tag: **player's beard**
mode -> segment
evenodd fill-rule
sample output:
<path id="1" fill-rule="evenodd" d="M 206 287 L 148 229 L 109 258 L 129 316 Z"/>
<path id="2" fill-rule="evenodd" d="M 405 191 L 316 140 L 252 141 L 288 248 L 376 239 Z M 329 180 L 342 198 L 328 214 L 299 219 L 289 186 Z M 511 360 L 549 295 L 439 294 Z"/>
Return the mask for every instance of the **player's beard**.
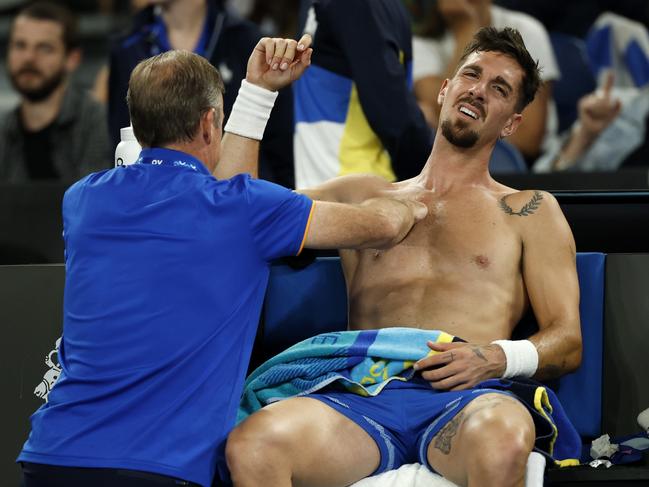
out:
<path id="1" fill-rule="evenodd" d="M 466 124 L 462 121 L 458 121 L 455 127 L 447 118 L 442 122 L 441 127 L 442 135 L 452 144 L 461 148 L 470 148 L 474 146 L 478 140 L 479 134 L 475 131 L 466 129 Z"/>
<path id="2" fill-rule="evenodd" d="M 65 68 L 63 67 L 48 77 L 44 75 L 41 71 L 31 66 L 24 66 L 14 73 L 10 73 L 11 82 L 15 90 L 19 92 L 23 97 L 32 102 L 38 102 L 47 99 L 64 81 L 66 74 Z M 22 86 L 19 80 L 20 75 L 27 72 L 31 72 L 41 77 L 41 82 L 30 86 Z"/>

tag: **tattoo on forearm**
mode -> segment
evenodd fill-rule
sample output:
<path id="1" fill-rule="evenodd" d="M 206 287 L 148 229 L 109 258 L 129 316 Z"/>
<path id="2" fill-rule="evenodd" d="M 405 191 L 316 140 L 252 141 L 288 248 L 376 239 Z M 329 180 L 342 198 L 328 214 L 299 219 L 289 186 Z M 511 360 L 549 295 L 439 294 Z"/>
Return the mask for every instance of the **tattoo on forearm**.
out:
<path id="1" fill-rule="evenodd" d="M 445 455 L 449 455 L 451 448 L 451 443 L 453 438 L 457 433 L 464 416 L 464 411 L 460 411 L 451 421 L 449 421 L 435 437 L 434 447 L 439 450 Z"/>
<path id="2" fill-rule="evenodd" d="M 487 360 L 487 359 L 481 351 L 479 347 L 475 346 L 474 345 L 471 349 L 475 355 L 481 359 L 486 362 Z"/>
<path id="3" fill-rule="evenodd" d="M 509 215 L 520 216 L 527 216 L 533 214 L 539 207 L 543 198 L 542 192 L 535 191 L 531 199 L 522 207 L 520 211 L 515 211 L 507 204 L 506 199 L 512 194 L 505 195 L 499 200 L 499 204 L 501 208 L 505 213 Z"/>

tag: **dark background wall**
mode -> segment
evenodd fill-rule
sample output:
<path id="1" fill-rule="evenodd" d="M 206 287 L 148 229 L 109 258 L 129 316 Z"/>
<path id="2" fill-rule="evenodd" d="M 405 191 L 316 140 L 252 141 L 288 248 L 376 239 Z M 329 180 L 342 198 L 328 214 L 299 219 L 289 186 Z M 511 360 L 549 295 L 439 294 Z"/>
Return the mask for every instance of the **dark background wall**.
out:
<path id="1" fill-rule="evenodd" d="M 44 403 L 33 393 L 50 367 L 45 364 L 46 356 L 54 349 L 56 340 L 61 335 L 64 276 L 64 267 L 60 265 L 44 265 L 40 266 L 0 266 L 0 325 L 2 332 L 0 360 L 0 384 L 2 412 L 0 420 L 0 484 L 4 487 L 18 486 L 20 472 L 15 460 L 29 431 L 29 415 Z"/>
<path id="2" fill-rule="evenodd" d="M 618 435 L 630 434 L 640 430 L 635 419 L 640 411 L 649 407 L 649 254 L 612 254 L 607 257 L 605 297 L 604 347 L 603 420 L 603 432 Z"/>

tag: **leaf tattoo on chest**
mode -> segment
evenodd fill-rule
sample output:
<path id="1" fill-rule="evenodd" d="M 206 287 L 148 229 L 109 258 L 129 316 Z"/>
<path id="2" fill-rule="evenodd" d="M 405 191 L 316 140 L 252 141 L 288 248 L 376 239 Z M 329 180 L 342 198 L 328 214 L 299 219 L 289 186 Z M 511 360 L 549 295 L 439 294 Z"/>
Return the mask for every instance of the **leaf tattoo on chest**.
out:
<path id="1" fill-rule="evenodd" d="M 502 210 L 509 215 L 520 216 L 527 216 L 533 214 L 539 207 L 543 198 L 542 192 L 535 190 L 534 194 L 531 198 L 519 211 L 515 211 L 507 204 L 506 200 L 511 194 L 506 195 L 502 197 L 499 201 L 499 205 Z"/>

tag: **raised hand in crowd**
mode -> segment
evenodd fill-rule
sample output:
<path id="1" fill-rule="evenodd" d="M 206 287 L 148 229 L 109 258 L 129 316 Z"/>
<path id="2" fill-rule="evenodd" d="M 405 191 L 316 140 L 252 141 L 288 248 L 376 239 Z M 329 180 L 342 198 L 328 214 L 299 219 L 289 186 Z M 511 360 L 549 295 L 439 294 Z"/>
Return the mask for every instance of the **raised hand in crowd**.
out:
<path id="1" fill-rule="evenodd" d="M 578 120 L 575 124 L 569 138 L 553 164 L 554 169 L 560 170 L 569 168 L 586 152 L 599 136 L 619 114 L 621 109 L 621 102 L 612 95 L 612 89 L 615 79 L 614 74 L 610 71 L 605 78 L 604 85 L 593 92 L 581 98 L 578 103 Z"/>

